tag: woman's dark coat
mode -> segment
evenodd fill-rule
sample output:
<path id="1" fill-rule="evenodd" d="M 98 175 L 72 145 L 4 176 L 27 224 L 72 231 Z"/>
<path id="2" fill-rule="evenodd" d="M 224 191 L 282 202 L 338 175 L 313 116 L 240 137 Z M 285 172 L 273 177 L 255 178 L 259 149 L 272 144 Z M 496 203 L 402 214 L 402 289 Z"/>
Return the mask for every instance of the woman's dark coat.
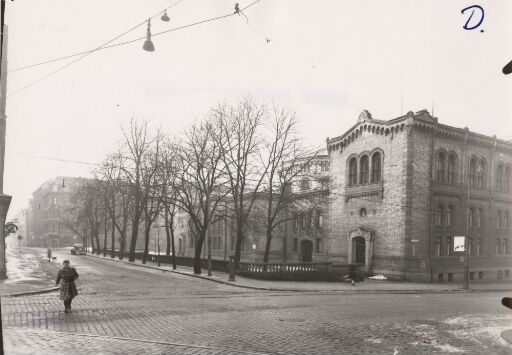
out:
<path id="1" fill-rule="evenodd" d="M 60 295 L 60 299 L 63 300 L 72 299 L 78 295 L 76 286 L 74 282 L 79 276 L 75 268 L 71 267 L 63 268 L 59 271 L 57 276 L 56 283 L 57 285 L 61 281 Z"/>

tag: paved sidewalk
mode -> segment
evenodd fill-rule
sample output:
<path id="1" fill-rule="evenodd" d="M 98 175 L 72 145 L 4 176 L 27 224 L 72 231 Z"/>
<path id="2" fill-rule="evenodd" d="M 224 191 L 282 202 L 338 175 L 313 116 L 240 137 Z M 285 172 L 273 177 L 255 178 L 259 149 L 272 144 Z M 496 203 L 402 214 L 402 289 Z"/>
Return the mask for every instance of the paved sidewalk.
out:
<path id="1" fill-rule="evenodd" d="M 206 270 L 203 270 L 203 274 L 199 275 L 194 274 L 191 267 L 177 266 L 177 270 L 173 270 L 171 265 L 163 264 L 159 267 L 156 262 L 149 261 L 144 265 L 140 259 L 130 263 L 127 259 L 121 260 L 120 259 L 87 254 L 90 257 L 96 257 L 117 262 L 127 263 L 128 264 L 182 274 L 240 287 L 264 290 L 277 291 L 297 291 L 302 292 L 306 291 L 323 292 L 365 292 L 376 293 L 381 292 L 385 293 L 390 292 L 453 292 L 464 291 L 461 284 L 453 283 L 425 283 L 411 282 L 379 281 L 368 279 L 353 286 L 348 282 L 309 282 L 287 281 L 272 281 L 252 279 L 237 275 L 234 282 L 228 281 L 228 274 L 223 272 L 213 271 L 211 277 L 207 276 Z M 474 291 L 512 291 L 512 281 L 503 281 L 505 282 L 485 283 L 471 283 L 470 288 Z"/>
<path id="2" fill-rule="evenodd" d="M 0 295 L 5 296 L 28 293 L 37 293 L 56 289 L 54 280 L 57 272 L 61 265 L 59 261 L 49 262 L 46 258 L 46 250 L 39 248 L 16 247 L 11 244 L 6 250 L 7 270 L 7 280 L 0 280 Z"/>

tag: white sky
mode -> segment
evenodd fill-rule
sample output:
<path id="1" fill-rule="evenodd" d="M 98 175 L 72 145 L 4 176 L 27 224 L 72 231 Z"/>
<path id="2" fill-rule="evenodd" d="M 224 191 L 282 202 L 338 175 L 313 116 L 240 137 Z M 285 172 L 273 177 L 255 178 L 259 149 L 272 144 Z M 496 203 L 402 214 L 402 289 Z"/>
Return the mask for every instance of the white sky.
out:
<path id="1" fill-rule="evenodd" d="M 403 112 L 435 108 L 435 114 L 442 123 L 504 138 L 512 136 L 511 112 L 512 75 L 504 76 L 500 70 L 512 57 L 512 0 L 479 1 L 486 11 L 482 27 L 469 32 L 462 28 L 470 14 L 461 14 L 462 9 L 475 3 L 468 1 L 421 1 L 264 0 L 246 11 L 250 26 L 237 16 L 152 38 L 156 49 L 153 53 L 142 51 L 142 42 L 97 52 L 32 87 L 7 98 L 7 141 L 4 192 L 13 196 L 10 217 L 27 205 L 32 192 L 46 180 L 58 175 L 88 176 L 91 166 L 32 158 L 39 156 L 99 163 L 120 139 L 120 126 L 133 116 L 148 119 L 172 132 L 182 132 L 183 128 L 219 101 L 233 101 L 248 94 L 263 102 L 275 102 L 296 111 L 301 121 L 301 131 L 309 143 L 316 146 L 324 143 L 326 138 L 340 135 L 354 123 L 362 109 L 368 109 L 374 118 L 389 119 L 400 116 L 403 96 Z M 167 0 L 16 0 L 7 2 L 6 22 L 10 31 L 8 55 L 10 69 L 94 48 L 104 43 L 172 3 Z M 171 22 L 152 21 L 152 33 L 231 12 L 235 2 L 226 0 L 184 0 L 168 12 Z M 8 91 L 12 92 L 65 64 L 69 60 L 11 73 L 8 77 Z M 120 40 L 127 40 L 144 36 L 146 29 L 143 25 Z M 241 8 L 251 2 L 239 0 Z M 264 36 L 273 39 L 267 45 Z"/>

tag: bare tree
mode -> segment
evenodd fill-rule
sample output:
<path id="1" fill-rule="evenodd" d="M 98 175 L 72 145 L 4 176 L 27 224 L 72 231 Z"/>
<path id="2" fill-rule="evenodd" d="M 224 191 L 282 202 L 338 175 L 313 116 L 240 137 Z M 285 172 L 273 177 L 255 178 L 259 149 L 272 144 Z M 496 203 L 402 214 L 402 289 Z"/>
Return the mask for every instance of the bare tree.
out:
<path id="1" fill-rule="evenodd" d="M 110 220 L 111 226 L 110 230 L 111 234 L 111 256 L 113 259 L 115 251 L 116 229 L 120 236 L 119 259 L 123 259 L 126 248 L 126 235 L 131 215 L 132 207 L 130 191 L 130 187 L 124 176 L 124 171 L 125 157 L 119 152 L 108 155 L 99 172 L 101 178 L 104 182 L 104 197 L 106 210 Z"/>
<path id="2" fill-rule="evenodd" d="M 196 237 L 195 243 L 194 274 L 201 274 L 201 256 L 203 244 L 207 235 L 208 229 L 220 201 L 226 196 L 229 191 L 226 184 L 225 167 L 222 162 L 224 149 L 219 146 L 218 140 L 215 139 L 217 132 L 216 122 L 210 119 L 206 119 L 195 124 L 186 132 L 185 137 L 179 146 L 179 167 L 174 187 L 177 191 L 176 200 L 181 210 L 188 214 L 192 228 L 192 232 Z"/>
<path id="3" fill-rule="evenodd" d="M 258 194 L 262 182 L 269 164 L 261 164 L 262 160 L 258 158 L 261 152 L 263 140 L 261 135 L 260 129 L 266 113 L 264 105 L 258 105 L 247 98 L 233 106 L 221 105 L 211 111 L 219 128 L 216 138 L 219 146 L 223 150 L 222 157 L 230 187 L 229 203 L 232 207 L 231 210 L 235 223 L 236 230 L 235 261 L 240 262 L 242 245 L 244 240 L 244 234 L 250 213 Z"/>
<path id="4" fill-rule="evenodd" d="M 149 243 L 151 228 L 153 224 L 160 214 L 162 209 L 162 197 L 161 192 L 164 187 L 163 184 L 165 182 L 159 179 L 159 173 L 161 170 L 161 154 L 160 147 L 162 139 L 160 132 L 158 132 L 148 153 L 142 163 L 142 187 L 143 195 L 141 200 L 142 204 L 144 225 L 144 251 L 142 261 L 144 265 L 146 263 L 149 250 Z"/>
<path id="5" fill-rule="evenodd" d="M 269 124 L 270 130 L 262 157 L 264 164 L 268 166 L 264 174 L 263 193 L 264 206 L 261 211 L 264 219 L 266 238 L 264 257 L 264 262 L 268 262 L 271 243 L 274 236 L 274 231 L 282 224 L 292 219 L 293 212 L 302 212 L 312 210 L 319 202 L 315 194 L 310 191 L 301 191 L 305 193 L 297 193 L 297 190 L 309 190 L 297 185 L 299 178 L 305 178 L 309 182 L 312 178 L 316 180 L 317 176 L 312 176 L 306 171 L 319 152 L 306 149 L 296 134 L 297 121 L 295 115 L 290 113 L 283 109 L 274 106 Z"/>
<path id="6" fill-rule="evenodd" d="M 124 163 L 122 167 L 124 175 L 124 178 L 130 187 L 130 193 L 133 200 L 133 212 L 131 216 L 131 233 L 129 261 L 135 261 L 135 252 L 139 228 L 145 207 L 149 199 L 149 190 L 144 188 L 144 181 L 148 180 L 145 169 L 144 163 L 151 151 L 155 138 L 150 136 L 148 129 L 148 122 L 144 121 L 137 121 L 132 118 L 128 131 L 123 128 L 123 133 L 124 139 L 123 143 L 124 153 Z"/>

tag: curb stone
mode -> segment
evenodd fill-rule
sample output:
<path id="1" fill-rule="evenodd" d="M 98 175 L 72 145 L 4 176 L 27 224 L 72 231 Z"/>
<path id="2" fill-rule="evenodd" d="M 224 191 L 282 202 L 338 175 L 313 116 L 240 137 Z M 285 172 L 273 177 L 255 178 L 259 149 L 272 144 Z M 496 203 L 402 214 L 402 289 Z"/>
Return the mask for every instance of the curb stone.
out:
<path id="1" fill-rule="evenodd" d="M 45 289 L 29 291 L 26 291 L 17 293 L 7 294 L 3 294 L 2 297 L 18 297 L 30 295 L 35 295 L 49 293 L 59 290 L 61 288 L 56 286 L 57 287 L 53 287 Z"/>
<path id="2" fill-rule="evenodd" d="M 493 292 L 503 292 L 512 291 L 512 289 L 490 289 L 480 290 L 472 289 L 468 290 L 460 289 L 432 289 L 426 290 L 422 289 L 400 290 L 393 289 L 385 290 L 334 290 L 315 290 L 293 289 L 286 289 L 263 287 L 250 286 L 237 284 L 232 282 L 215 279 L 206 276 L 188 273 L 170 269 L 163 269 L 156 266 L 145 265 L 117 259 L 113 258 L 87 254 L 86 256 L 111 261 L 118 262 L 126 264 L 165 272 L 169 272 L 210 281 L 231 286 L 248 289 L 264 291 L 283 292 L 303 292 L 324 293 L 365 294 L 375 293 L 378 294 L 414 294 L 425 293 L 460 293 Z"/>

